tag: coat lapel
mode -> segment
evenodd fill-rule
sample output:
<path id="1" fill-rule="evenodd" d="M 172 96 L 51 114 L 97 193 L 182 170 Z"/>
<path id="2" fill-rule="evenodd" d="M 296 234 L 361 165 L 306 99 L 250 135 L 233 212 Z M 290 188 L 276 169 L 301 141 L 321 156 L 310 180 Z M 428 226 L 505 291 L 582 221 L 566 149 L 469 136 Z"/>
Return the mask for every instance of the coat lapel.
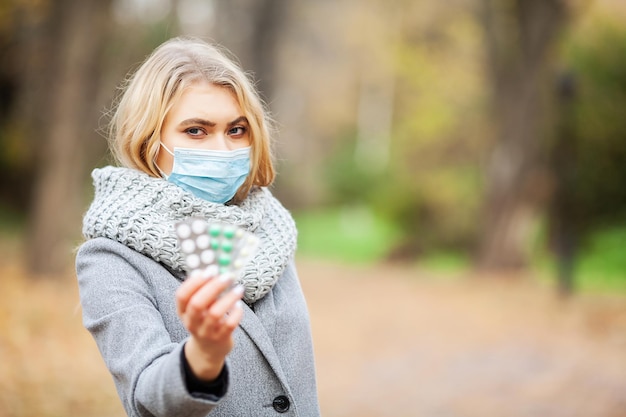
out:
<path id="1" fill-rule="evenodd" d="M 276 374 L 284 388 L 288 390 L 288 386 L 279 358 L 269 335 L 258 316 L 248 306 L 244 304 L 244 314 L 239 326 L 250 338 L 264 355 L 267 361 Z"/>

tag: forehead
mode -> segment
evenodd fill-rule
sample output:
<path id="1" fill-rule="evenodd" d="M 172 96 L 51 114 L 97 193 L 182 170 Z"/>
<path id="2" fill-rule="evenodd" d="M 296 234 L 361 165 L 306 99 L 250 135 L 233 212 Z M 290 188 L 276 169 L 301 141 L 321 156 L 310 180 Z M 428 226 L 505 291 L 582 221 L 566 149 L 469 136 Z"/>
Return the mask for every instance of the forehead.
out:
<path id="1" fill-rule="evenodd" d="M 201 117 L 216 122 L 223 118 L 227 118 L 229 121 L 234 119 L 243 115 L 241 107 L 234 92 L 227 87 L 214 84 L 205 81 L 193 83 L 184 89 L 181 94 L 174 102 L 168 114 L 168 118 L 178 119 L 178 118 Z"/>

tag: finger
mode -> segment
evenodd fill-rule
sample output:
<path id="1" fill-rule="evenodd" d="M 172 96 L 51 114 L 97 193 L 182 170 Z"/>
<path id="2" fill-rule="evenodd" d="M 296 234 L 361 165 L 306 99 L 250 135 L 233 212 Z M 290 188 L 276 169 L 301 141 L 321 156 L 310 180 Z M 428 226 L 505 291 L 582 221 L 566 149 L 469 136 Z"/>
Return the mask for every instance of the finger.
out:
<path id="1" fill-rule="evenodd" d="M 227 275 L 220 275 L 218 279 L 214 279 L 207 282 L 194 293 L 193 293 L 188 302 L 185 312 L 196 315 L 204 313 L 220 296 L 232 282 L 232 278 Z"/>
<path id="2" fill-rule="evenodd" d="M 226 292 L 208 308 L 204 312 L 204 325 L 209 327 L 218 325 L 222 323 L 226 314 L 230 311 L 241 298 L 245 287 L 238 285 L 231 290 Z"/>
<path id="3" fill-rule="evenodd" d="M 244 289 L 243 285 L 238 285 L 226 292 L 206 311 L 205 315 L 210 315 L 216 317 L 223 318 L 225 314 L 232 310 L 237 302 L 240 301 L 243 296 Z"/>
<path id="4" fill-rule="evenodd" d="M 223 318 L 219 326 L 216 330 L 215 338 L 219 340 L 219 339 L 223 339 L 231 336 L 233 332 L 239 325 L 244 314 L 243 303 L 241 300 L 238 300 Z"/>
<path id="5" fill-rule="evenodd" d="M 176 301 L 178 314 L 181 315 L 186 311 L 189 300 L 193 294 L 214 276 L 208 275 L 203 271 L 199 271 L 191 274 L 179 287 L 176 292 Z"/>
<path id="6" fill-rule="evenodd" d="M 232 333 L 232 332 L 240 323 L 244 313 L 243 302 L 240 300 L 235 303 L 235 305 L 229 312 L 226 316 L 224 323 L 224 330 L 228 331 L 228 333 Z"/>
<path id="7" fill-rule="evenodd" d="M 241 321 L 243 317 L 244 312 L 243 305 L 243 301 L 239 300 L 235 304 L 233 308 L 229 311 L 224 322 L 224 326 L 231 328 L 231 331 L 238 326 Z"/>

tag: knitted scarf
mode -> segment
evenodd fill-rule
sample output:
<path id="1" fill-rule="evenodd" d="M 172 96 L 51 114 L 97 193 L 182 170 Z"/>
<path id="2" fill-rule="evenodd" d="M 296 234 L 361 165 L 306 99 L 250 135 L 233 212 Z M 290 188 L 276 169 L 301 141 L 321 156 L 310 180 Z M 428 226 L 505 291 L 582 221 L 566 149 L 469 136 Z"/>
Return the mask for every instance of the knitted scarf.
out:
<path id="1" fill-rule="evenodd" d="M 295 224 L 290 214 L 271 194 L 267 188 L 255 188 L 239 206 L 227 206 L 206 201 L 161 178 L 155 178 L 136 170 L 110 166 L 92 171 L 95 190 L 94 200 L 83 219 L 83 234 L 87 239 L 103 237 L 117 241 L 167 266 L 176 272 L 185 270 L 184 260 L 180 253 L 173 223 L 191 216 L 197 216 L 238 226 L 255 234 L 261 241 L 255 257 L 243 268 L 239 281 L 245 287 L 244 301 L 249 304 L 256 302 L 267 294 L 281 275 L 294 254 L 297 240 Z"/>

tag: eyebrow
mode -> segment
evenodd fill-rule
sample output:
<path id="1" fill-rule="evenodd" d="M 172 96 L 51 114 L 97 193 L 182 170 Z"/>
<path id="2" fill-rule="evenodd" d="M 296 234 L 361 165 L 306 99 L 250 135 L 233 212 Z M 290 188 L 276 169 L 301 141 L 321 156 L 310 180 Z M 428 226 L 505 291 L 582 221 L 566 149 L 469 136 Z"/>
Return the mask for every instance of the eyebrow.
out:
<path id="1" fill-rule="evenodd" d="M 187 119 L 182 121 L 178 126 L 184 127 L 196 125 L 199 125 L 208 127 L 212 127 L 216 126 L 216 123 L 205 119 L 197 118 Z M 248 119 L 244 116 L 240 116 L 226 125 L 231 126 L 241 123 L 245 123 L 248 124 Z"/>
<path id="2" fill-rule="evenodd" d="M 227 124 L 229 125 L 227 126 L 231 126 L 242 123 L 249 124 L 247 119 L 245 116 L 241 116 Z"/>

